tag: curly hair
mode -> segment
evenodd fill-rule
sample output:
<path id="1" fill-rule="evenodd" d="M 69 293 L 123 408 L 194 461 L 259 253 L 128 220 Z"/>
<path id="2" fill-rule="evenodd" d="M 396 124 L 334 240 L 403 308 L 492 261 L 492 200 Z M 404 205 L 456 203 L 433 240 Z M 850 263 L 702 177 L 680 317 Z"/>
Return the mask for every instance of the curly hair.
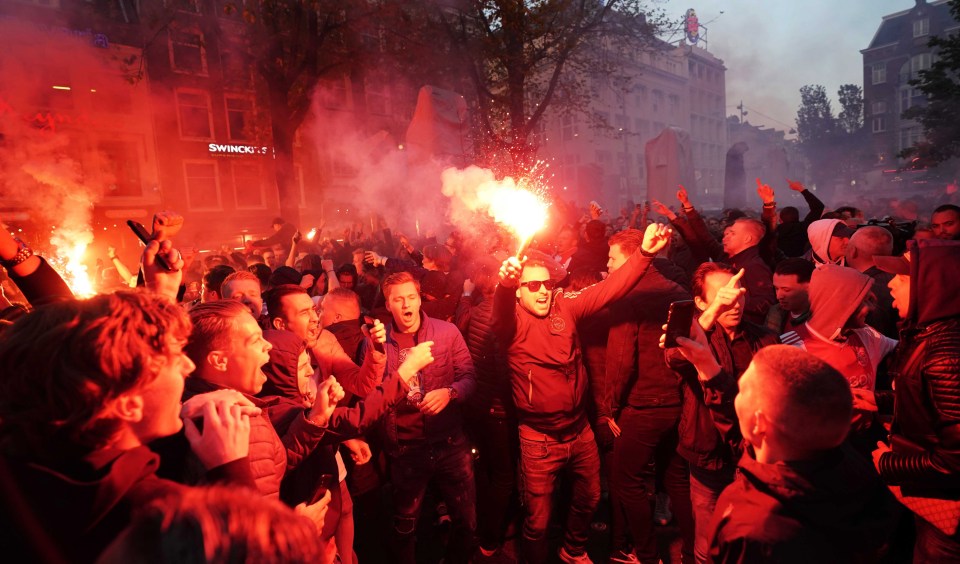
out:
<path id="1" fill-rule="evenodd" d="M 71 459 L 104 447 L 120 430 L 120 422 L 105 413 L 104 406 L 121 395 L 150 384 L 167 360 L 172 342 L 187 340 L 191 330 L 190 320 L 177 304 L 145 292 L 119 291 L 83 300 L 66 300 L 42 306 L 20 319 L 0 335 L 0 362 L 5 374 L 0 380 L 0 444 L 5 451 L 40 459 Z"/>

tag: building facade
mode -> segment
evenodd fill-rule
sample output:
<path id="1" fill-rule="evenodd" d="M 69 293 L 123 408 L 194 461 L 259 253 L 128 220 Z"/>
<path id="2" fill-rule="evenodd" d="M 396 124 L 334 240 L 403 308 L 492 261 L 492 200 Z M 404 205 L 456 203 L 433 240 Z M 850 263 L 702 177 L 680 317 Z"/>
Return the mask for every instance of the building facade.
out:
<path id="1" fill-rule="evenodd" d="M 725 101 L 725 67 L 722 61 L 701 47 L 686 45 L 674 46 L 662 42 L 651 51 L 618 54 L 618 74 L 597 74 L 581 77 L 589 84 L 591 97 L 582 112 L 550 113 L 546 118 L 541 136 L 540 156 L 552 164 L 553 184 L 563 190 L 567 198 L 581 203 L 595 199 L 615 212 L 614 207 L 647 200 L 647 175 L 644 150 L 646 143 L 671 126 L 689 132 L 697 182 L 693 197 L 699 202 L 719 205 L 722 197 L 724 160 L 727 142 L 724 117 Z"/>
<path id="2" fill-rule="evenodd" d="M 869 129 L 877 169 L 895 170 L 904 163 L 896 155 L 923 138 L 922 127 L 916 121 L 902 118 L 902 113 L 912 107 L 924 103 L 924 97 L 920 91 L 908 83 L 919 77 L 919 72 L 929 68 L 936 55 L 927 44 L 931 36 L 954 33 L 960 30 L 960 24 L 951 17 L 947 0 L 916 0 L 913 7 L 883 17 L 881 23 L 867 48 L 862 50 L 865 118 L 865 124 Z"/>

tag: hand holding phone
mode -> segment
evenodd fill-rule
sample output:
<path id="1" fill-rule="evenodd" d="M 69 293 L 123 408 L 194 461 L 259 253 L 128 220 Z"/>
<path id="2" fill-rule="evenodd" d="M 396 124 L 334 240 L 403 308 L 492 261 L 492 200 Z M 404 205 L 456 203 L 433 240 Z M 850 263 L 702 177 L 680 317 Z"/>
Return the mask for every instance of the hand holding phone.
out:
<path id="1" fill-rule="evenodd" d="M 150 234 L 142 224 L 133 220 L 127 220 L 127 224 L 144 245 L 148 245 L 152 239 Z M 157 263 L 167 271 L 173 271 L 173 268 L 163 255 L 157 254 L 156 259 Z"/>
<path id="2" fill-rule="evenodd" d="M 312 505 L 320 501 L 333 486 L 334 484 L 334 474 L 321 474 L 318 483 L 317 488 L 308 505 Z"/>
<path id="3" fill-rule="evenodd" d="M 690 331 L 695 309 L 694 301 L 690 300 L 682 300 L 671 303 L 668 314 L 664 345 L 667 348 L 678 347 L 677 338 L 679 337 L 690 338 Z"/>

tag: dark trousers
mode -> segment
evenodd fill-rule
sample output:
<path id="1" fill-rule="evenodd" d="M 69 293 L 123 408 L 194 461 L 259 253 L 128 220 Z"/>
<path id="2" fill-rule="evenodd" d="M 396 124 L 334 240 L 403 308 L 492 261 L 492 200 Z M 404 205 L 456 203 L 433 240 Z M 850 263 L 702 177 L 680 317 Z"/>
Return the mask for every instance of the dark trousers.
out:
<path id="1" fill-rule="evenodd" d="M 634 552 L 641 562 L 658 562 L 656 537 L 654 533 L 653 510 L 655 499 L 655 476 L 651 471 L 651 462 L 655 462 L 655 470 L 672 502 L 672 510 L 681 532 L 682 549 L 685 559 L 693 561 L 694 522 L 690 496 L 689 470 L 686 462 L 677 452 L 680 407 L 669 407 L 636 409 L 628 407 L 623 410 L 617 421 L 622 434 L 614 440 L 611 496 L 618 506 L 613 508 L 613 532 L 614 548 L 628 551 L 627 532 L 632 536 Z"/>
<path id="2" fill-rule="evenodd" d="M 552 497 L 561 472 L 566 472 L 572 480 L 572 494 L 563 537 L 563 546 L 570 554 L 580 554 L 584 552 L 590 529 L 590 522 L 600 498 L 600 458 L 592 429 L 588 425 L 572 440 L 560 441 L 522 425 L 519 430 L 521 454 L 521 491 L 525 514 L 523 529 L 523 550 L 526 561 L 531 564 L 539 564 L 547 561 L 549 556 L 547 530 L 552 509 Z"/>
<path id="3" fill-rule="evenodd" d="M 502 546 L 512 504 L 517 493 L 517 463 L 519 456 L 519 449 L 516 420 L 501 416 L 484 414 L 470 419 L 469 424 L 470 435 L 477 448 L 478 456 L 475 469 L 477 488 L 477 530 L 480 546 L 491 551 Z"/>
<path id="4" fill-rule="evenodd" d="M 432 444 L 401 445 L 399 455 L 391 457 L 391 479 L 394 495 L 394 546 L 395 562 L 406 564 L 415 564 L 415 532 L 427 486 L 433 482 L 447 506 L 451 520 L 451 530 L 445 561 L 453 563 L 466 563 L 472 551 L 473 534 L 476 528 L 475 487 L 472 458 L 465 436 L 461 434 L 447 442 Z"/>

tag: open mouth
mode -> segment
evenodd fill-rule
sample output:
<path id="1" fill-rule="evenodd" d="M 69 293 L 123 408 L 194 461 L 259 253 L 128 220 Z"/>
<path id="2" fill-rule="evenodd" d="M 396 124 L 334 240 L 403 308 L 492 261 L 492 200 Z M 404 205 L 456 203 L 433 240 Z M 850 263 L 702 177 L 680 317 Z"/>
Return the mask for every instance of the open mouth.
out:
<path id="1" fill-rule="evenodd" d="M 536 302 L 539 305 L 545 305 L 549 302 L 546 296 L 544 296 L 537 299 Z"/>

